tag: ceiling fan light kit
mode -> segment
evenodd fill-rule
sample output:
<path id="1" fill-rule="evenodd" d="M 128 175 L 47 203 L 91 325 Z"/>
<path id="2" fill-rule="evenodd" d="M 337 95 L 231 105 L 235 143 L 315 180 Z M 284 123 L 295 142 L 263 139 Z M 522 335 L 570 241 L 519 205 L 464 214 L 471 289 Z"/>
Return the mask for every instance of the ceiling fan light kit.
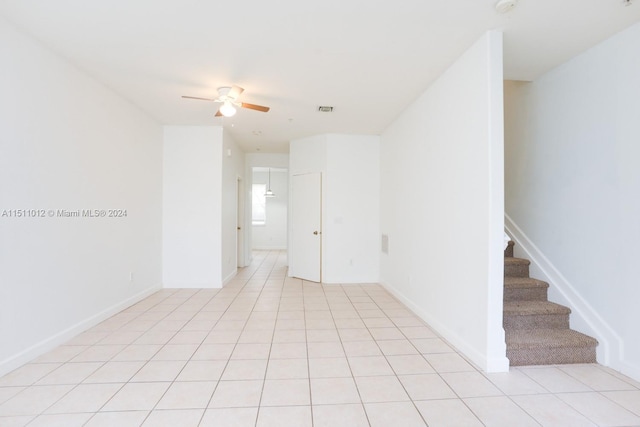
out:
<path id="1" fill-rule="evenodd" d="M 183 96 L 181 98 L 201 100 L 220 103 L 223 105 L 218 110 L 215 116 L 232 117 L 237 111 L 236 107 L 244 108 L 262 112 L 267 112 L 271 109 L 265 106 L 241 102 L 238 101 L 239 96 L 244 92 L 244 89 L 235 85 L 231 87 L 218 87 L 218 97 L 214 99 L 189 96 Z"/>
<path id="2" fill-rule="evenodd" d="M 518 0 L 498 0 L 496 4 L 495 3 L 495 8 L 497 12 L 503 14 L 508 12 L 512 10 L 517 6 Z"/>
<path id="3" fill-rule="evenodd" d="M 236 108 L 229 101 L 225 101 L 221 107 L 219 109 L 220 113 L 225 117 L 231 117 L 235 115 L 236 113 Z"/>

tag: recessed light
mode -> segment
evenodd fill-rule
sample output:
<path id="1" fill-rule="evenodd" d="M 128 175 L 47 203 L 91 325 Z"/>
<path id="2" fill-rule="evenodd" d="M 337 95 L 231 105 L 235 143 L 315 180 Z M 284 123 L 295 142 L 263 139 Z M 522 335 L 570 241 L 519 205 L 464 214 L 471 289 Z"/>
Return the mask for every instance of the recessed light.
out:
<path id="1" fill-rule="evenodd" d="M 518 2 L 518 0 L 498 0 L 496 4 L 495 3 L 495 8 L 497 12 L 503 14 L 508 12 L 514 9 Z"/>

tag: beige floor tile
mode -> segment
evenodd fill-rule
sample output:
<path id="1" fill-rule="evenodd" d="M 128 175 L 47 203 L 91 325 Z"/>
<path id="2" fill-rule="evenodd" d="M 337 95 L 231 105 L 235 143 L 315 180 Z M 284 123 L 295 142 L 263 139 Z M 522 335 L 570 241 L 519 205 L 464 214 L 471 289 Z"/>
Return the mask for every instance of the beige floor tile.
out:
<path id="1" fill-rule="evenodd" d="M 215 381 L 219 380 L 226 366 L 227 362 L 225 361 L 205 360 L 207 361 L 188 361 L 176 379 L 176 381 Z"/>
<path id="2" fill-rule="evenodd" d="M 230 360 L 227 365 L 222 375 L 221 380 L 260 380 L 264 379 L 267 365 L 267 359 L 262 360 Z"/>
<path id="3" fill-rule="evenodd" d="M 460 372 L 456 373 L 443 373 L 441 376 L 460 398 L 494 396 L 502 395 L 501 391 L 491 383 L 488 379 L 478 372 Z"/>
<path id="4" fill-rule="evenodd" d="M 205 344 L 234 344 L 238 341 L 241 334 L 241 330 L 212 330 L 202 343 Z"/>
<path id="5" fill-rule="evenodd" d="M 271 351 L 269 355 L 269 359 L 290 359 L 307 358 L 307 347 L 306 343 L 274 343 L 271 347 Z"/>
<path id="6" fill-rule="evenodd" d="M 615 376 L 606 372 L 597 365 L 595 364 L 589 364 L 587 365 L 579 364 L 577 365 L 567 365 L 559 366 L 559 369 L 575 378 L 592 389 L 598 391 L 610 391 L 633 390 L 637 390 L 634 386 L 627 382 L 623 381 Z"/>
<path id="7" fill-rule="evenodd" d="M 543 426 L 548 427 L 595 427 L 595 424 L 590 421 L 554 395 L 546 394 L 532 395 L 513 396 L 512 400 Z"/>
<path id="8" fill-rule="evenodd" d="M 98 345 L 105 345 L 122 344 L 127 345 L 131 344 L 137 340 L 145 331 L 121 330 L 112 333 L 103 339 L 99 341 Z"/>
<path id="9" fill-rule="evenodd" d="M 523 410 L 507 397 L 499 396 L 497 397 L 485 397 L 464 399 L 464 402 L 481 421 L 487 427 L 510 427 L 514 426 L 523 427 L 541 427 L 538 423 Z"/>
<path id="10" fill-rule="evenodd" d="M 614 402 L 637 415 L 640 416 L 640 391 L 636 390 L 637 391 L 621 391 L 603 392 L 602 394 L 610 400 Z"/>
<path id="11" fill-rule="evenodd" d="M 329 358 L 309 359 L 309 372 L 310 378 L 323 378 L 352 377 L 352 373 L 346 357 L 339 357 L 337 358 Z"/>
<path id="12" fill-rule="evenodd" d="M 33 416 L 10 416 L 6 417 L 4 416 L 0 416 L 0 425 L 3 427 L 23 427 L 29 425 L 27 424 L 36 418 Z"/>
<path id="13" fill-rule="evenodd" d="M 364 357 L 349 357 L 348 360 L 353 376 L 367 376 L 390 375 L 394 375 L 394 372 L 384 356 L 366 356 Z"/>
<path id="14" fill-rule="evenodd" d="M 260 401 L 263 385 L 263 381 L 249 380 L 250 381 L 220 381 L 209 404 L 209 408 L 258 407 Z"/>
<path id="15" fill-rule="evenodd" d="M 174 335 L 176 333 L 172 331 L 164 331 L 156 329 L 153 329 L 146 332 L 139 337 L 133 344 L 138 345 L 164 345 L 168 343 Z"/>
<path id="16" fill-rule="evenodd" d="M 273 343 L 306 343 L 306 330 L 281 330 L 277 329 L 274 333 L 273 339 Z"/>
<path id="17" fill-rule="evenodd" d="M 13 387 L 0 387 L 0 404 L 1 404 L 13 397 L 19 393 L 26 389 L 26 387 L 22 386 L 15 386 Z"/>
<path id="18" fill-rule="evenodd" d="M 144 366 L 145 362 L 141 361 L 123 362 L 108 362 L 103 365 L 85 379 L 83 383 L 123 383 L 128 381 Z"/>
<path id="19" fill-rule="evenodd" d="M 78 413 L 76 414 L 52 414 L 40 415 L 27 425 L 30 427 L 79 427 L 84 426 L 86 422 L 90 419 L 93 414 L 91 413 L 82 414 Z M 4 425 L 2 419 L 0 419 L 0 425 Z"/>
<path id="20" fill-rule="evenodd" d="M 62 345 L 44 354 L 33 361 L 32 363 L 62 363 L 66 362 L 70 360 L 77 355 L 88 348 L 88 346 L 78 346 Z"/>
<path id="21" fill-rule="evenodd" d="M 260 330 L 244 330 L 239 338 L 238 343 L 247 344 L 270 344 L 272 341 L 272 334 L 266 333 Z"/>
<path id="22" fill-rule="evenodd" d="M 522 395 L 547 393 L 549 392 L 526 375 L 516 368 L 511 368 L 510 372 L 500 373 L 485 373 L 484 375 L 505 394 L 514 396 L 517 395 Z"/>
<path id="23" fill-rule="evenodd" d="M 385 427 L 402 425 L 402 427 L 425 427 L 426 425 L 415 406 L 410 402 L 390 402 L 388 403 L 367 403 L 364 405 L 371 427 Z"/>
<path id="24" fill-rule="evenodd" d="M 86 378 L 93 373 L 103 365 L 103 362 L 86 362 L 82 363 L 66 363 L 39 380 L 36 384 L 41 385 L 72 384 L 76 384 L 81 382 Z"/>
<path id="25" fill-rule="evenodd" d="M 312 423 L 311 406 L 293 406 L 291 407 L 261 407 L 259 410 L 256 427 L 283 427 L 287 426 L 304 427 L 311 427 Z"/>
<path id="26" fill-rule="evenodd" d="M 235 346 L 234 344 L 201 344 L 192 356 L 191 360 L 228 360 Z"/>
<path id="27" fill-rule="evenodd" d="M 398 328 L 392 327 L 388 327 L 386 328 L 369 328 L 369 331 L 375 340 L 388 340 L 403 339 L 407 339 L 401 332 Z"/>
<path id="28" fill-rule="evenodd" d="M 483 427 L 482 423 L 463 402 L 457 399 L 448 399 L 446 400 L 438 400 L 418 401 L 414 402 L 416 406 L 429 427 L 448 427 L 452 426 L 459 427 Z"/>
<path id="29" fill-rule="evenodd" d="M 424 326 L 404 326 L 399 328 L 404 335 L 409 339 L 437 338 L 437 336 L 433 330 L 428 327 Z"/>
<path id="30" fill-rule="evenodd" d="M 141 427 L 198 427 L 204 410 L 202 409 L 190 409 L 186 410 L 155 410 L 151 412 Z"/>
<path id="31" fill-rule="evenodd" d="M 369 425 L 364 408 L 361 404 L 342 404 L 340 405 L 317 405 L 313 407 L 313 427 L 368 427 Z"/>
<path id="32" fill-rule="evenodd" d="M 185 361 L 190 359 L 198 348 L 198 344 L 167 344 L 160 349 L 153 357 L 152 360 L 171 361 Z"/>
<path id="33" fill-rule="evenodd" d="M 310 405 L 310 392 L 308 379 L 286 379 L 282 380 L 265 380 L 262 396 L 260 403 L 261 406 L 283 406 L 306 405 Z"/>
<path id="34" fill-rule="evenodd" d="M 71 359 L 71 362 L 104 362 L 108 361 L 123 350 L 127 345 L 94 345 L 89 347 L 78 355 Z"/>
<path id="35" fill-rule="evenodd" d="M 132 382 L 173 381 L 184 367 L 187 361 L 156 361 L 152 360 L 145 364 L 134 376 L 131 380 Z"/>
<path id="36" fill-rule="evenodd" d="M 556 367 L 533 367 L 531 368 L 520 368 L 520 371 L 529 377 L 549 391 L 553 393 L 574 392 L 583 392 L 592 391 L 589 387 Z"/>
<path id="37" fill-rule="evenodd" d="M 208 334 L 209 330 L 201 331 L 189 331 L 181 330 L 174 335 L 168 344 L 171 345 L 201 344 Z"/>
<path id="38" fill-rule="evenodd" d="M 196 382 L 173 382 L 156 406 L 157 409 L 191 409 L 206 408 L 218 382 L 202 381 Z"/>
<path id="39" fill-rule="evenodd" d="M 336 318 L 334 321 L 337 328 L 340 329 L 366 329 L 365 323 L 359 318 Z M 357 312 L 355 315 L 357 316 Z"/>
<path id="40" fill-rule="evenodd" d="M 395 356 L 387 356 L 387 360 L 396 374 L 396 375 L 417 374 L 425 374 L 434 373 L 435 371 L 422 355 L 399 355 Z"/>
<path id="41" fill-rule="evenodd" d="M 332 317 L 328 314 L 326 318 L 321 318 L 317 319 L 306 317 L 305 320 L 306 324 L 306 328 L 308 332 L 312 330 L 335 330 L 336 326 Z"/>
<path id="42" fill-rule="evenodd" d="M 257 343 L 259 344 L 248 344 L 238 343 L 232 353 L 231 358 L 233 360 L 240 360 L 263 359 L 267 359 L 269 355 L 271 344 Z"/>
<path id="43" fill-rule="evenodd" d="M 375 377 L 357 377 L 355 380 L 363 403 L 392 402 L 405 401 L 410 400 L 402 385 L 396 376 L 377 376 Z"/>
<path id="44" fill-rule="evenodd" d="M 49 385 L 47 386 L 32 386 L 28 388 L 0 405 L 0 417 L 5 416 L 19 416 L 36 415 L 42 412 L 61 398 L 73 388 L 73 386 L 67 385 Z"/>
<path id="45" fill-rule="evenodd" d="M 340 338 L 343 343 L 354 341 L 374 341 L 371 335 L 368 330 L 369 329 L 338 329 L 338 331 Z"/>
<path id="46" fill-rule="evenodd" d="M 440 354 L 424 354 L 425 358 L 434 369 L 435 371 L 440 373 L 451 372 L 475 372 L 475 368 L 462 357 L 456 353 L 442 353 Z"/>
<path id="47" fill-rule="evenodd" d="M 87 423 L 84 427 L 138 427 L 143 423 L 149 412 L 147 411 L 141 411 L 112 412 L 101 412 L 94 415 Z"/>
<path id="48" fill-rule="evenodd" d="M 379 347 L 375 341 L 351 341 L 347 342 L 343 342 L 343 345 L 345 353 L 348 357 L 369 356 L 382 356 L 382 352 Z"/>
<path id="49" fill-rule="evenodd" d="M 153 357 L 163 346 L 159 344 L 133 344 L 128 346 L 123 350 L 112 358 L 111 361 L 147 361 L 153 358 Z"/>
<path id="50" fill-rule="evenodd" d="M 389 319 L 385 317 L 376 317 L 372 318 L 365 318 L 363 321 L 367 328 L 395 328 L 394 323 Z"/>
<path id="51" fill-rule="evenodd" d="M 252 408 L 231 408 L 207 409 L 202 419 L 201 426 L 204 427 L 255 427 L 257 417 L 258 407 Z"/>
<path id="52" fill-rule="evenodd" d="M 111 384 L 80 384 L 44 412 L 51 414 L 80 413 L 87 412 L 96 412 L 100 410 L 106 402 L 112 398 L 123 386 L 123 383 L 115 383 Z"/>
<path id="53" fill-rule="evenodd" d="M 60 363 L 30 363 L 22 366 L 4 376 L 0 377 L 0 387 L 19 386 L 28 386 L 33 384 L 58 368 L 63 365 Z"/>
<path id="54" fill-rule="evenodd" d="M 444 399 L 457 397 L 453 390 L 448 385 L 438 374 L 421 374 L 417 375 L 403 375 L 398 377 L 412 400 L 419 400 Z"/>
<path id="55" fill-rule="evenodd" d="M 313 378 L 310 380 L 311 388 L 311 397 L 313 405 L 335 404 L 356 403 L 361 403 L 360 397 L 353 378 Z"/>
<path id="56" fill-rule="evenodd" d="M 344 357 L 345 355 L 343 348 L 341 343 L 337 342 L 323 342 L 321 343 L 307 343 L 308 353 L 308 358 L 322 358 L 326 357 L 330 358 L 339 357 Z"/>
<path id="57" fill-rule="evenodd" d="M 307 342 L 311 343 L 312 342 L 339 342 L 340 338 L 338 334 L 337 329 L 307 329 Z"/>
<path id="58" fill-rule="evenodd" d="M 599 426 L 629 426 L 640 425 L 640 417 L 618 405 L 599 393 L 593 392 L 587 392 L 585 393 L 563 393 L 557 394 L 557 397 Z"/>
<path id="59" fill-rule="evenodd" d="M 125 411 L 150 410 L 155 406 L 162 396 L 170 386 L 170 382 L 155 382 L 153 383 L 127 383 L 108 401 L 102 409 L 102 411 Z"/>
<path id="60" fill-rule="evenodd" d="M 414 346 L 410 341 L 406 340 L 379 340 L 376 341 L 378 345 L 382 351 L 386 356 L 401 355 L 412 355 L 419 354 L 418 350 Z"/>
<path id="61" fill-rule="evenodd" d="M 302 379 L 309 378 L 309 370 L 307 358 L 300 358 L 298 359 L 270 359 L 267 368 L 266 379 Z M 328 359 L 320 359 L 324 361 Z"/>
<path id="62" fill-rule="evenodd" d="M 453 353 L 454 349 L 449 346 L 445 341 L 439 338 L 417 338 L 415 339 L 411 339 L 411 341 L 418 351 L 423 354 L 442 353 Z"/>

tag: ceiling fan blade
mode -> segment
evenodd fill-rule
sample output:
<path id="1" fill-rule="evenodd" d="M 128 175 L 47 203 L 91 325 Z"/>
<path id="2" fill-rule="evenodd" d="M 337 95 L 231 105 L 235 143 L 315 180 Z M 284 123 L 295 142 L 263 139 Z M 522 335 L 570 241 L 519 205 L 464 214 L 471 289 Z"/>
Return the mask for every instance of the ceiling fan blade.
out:
<path id="1" fill-rule="evenodd" d="M 232 99 L 235 100 L 241 95 L 244 90 L 243 88 L 235 85 L 233 85 L 227 96 Z"/>
<path id="2" fill-rule="evenodd" d="M 191 99 L 199 100 L 210 101 L 215 101 L 215 99 L 205 98 L 189 96 L 182 96 L 182 98 Z"/>
<path id="3" fill-rule="evenodd" d="M 263 112 L 268 112 L 270 109 L 270 107 L 263 106 L 254 104 L 246 103 L 241 103 L 241 107 L 244 108 L 255 110 Z"/>
<path id="4" fill-rule="evenodd" d="M 215 117 L 221 117 L 223 116 L 221 112 L 218 110 L 215 115 Z"/>

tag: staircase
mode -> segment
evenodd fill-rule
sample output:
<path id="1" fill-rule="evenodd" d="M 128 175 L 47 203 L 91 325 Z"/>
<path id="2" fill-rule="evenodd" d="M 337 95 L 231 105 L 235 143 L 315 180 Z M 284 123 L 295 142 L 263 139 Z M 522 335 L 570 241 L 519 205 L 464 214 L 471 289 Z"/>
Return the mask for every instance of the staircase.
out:
<path id="1" fill-rule="evenodd" d="M 569 315 L 572 311 L 567 307 L 550 302 L 547 298 L 548 283 L 529 277 L 529 260 L 512 257 L 514 242 L 510 241 L 505 253 L 504 284 L 504 300 L 503 323 L 506 338 L 507 354 L 511 366 L 583 363 L 595 363 L 597 340 L 569 328 Z"/>

